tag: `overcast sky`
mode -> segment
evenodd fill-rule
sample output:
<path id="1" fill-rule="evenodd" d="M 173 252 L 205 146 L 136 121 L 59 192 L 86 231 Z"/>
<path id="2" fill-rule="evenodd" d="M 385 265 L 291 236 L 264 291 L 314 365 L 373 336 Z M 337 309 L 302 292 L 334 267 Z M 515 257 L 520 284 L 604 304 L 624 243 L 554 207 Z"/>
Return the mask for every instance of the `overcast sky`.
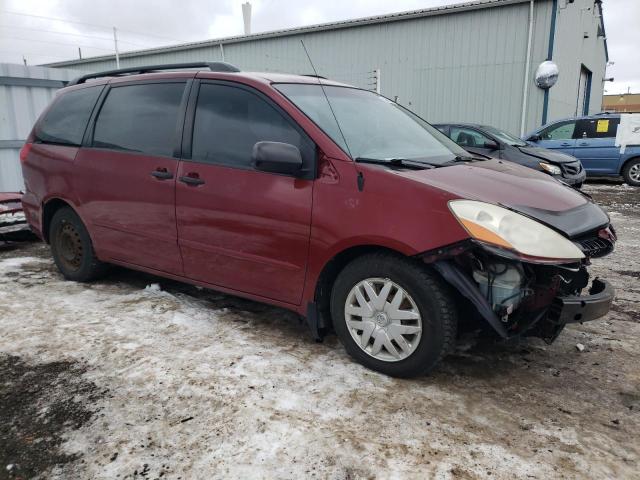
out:
<path id="1" fill-rule="evenodd" d="M 182 42 L 239 35 L 243 33 L 241 6 L 244 0 L 0 0 L 0 62 L 21 63 L 24 55 L 30 65 L 77 58 L 79 45 L 85 57 L 113 53 L 112 25 L 118 27 L 120 51 L 133 50 Z M 253 10 L 252 27 L 253 33 L 367 16 L 458 3 L 463 0 L 322 0 L 252 0 Z M 632 92 L 640 93 L 640 37 L 637 32 L 640 21 L 640 0 L 604 0 L 604 14 L 610 57 L 615 64 L 609 67 L 607 73 L 615 78 L 615 82 L 605 84 L 607 93 L 625 93 L 630 86 Z"/>

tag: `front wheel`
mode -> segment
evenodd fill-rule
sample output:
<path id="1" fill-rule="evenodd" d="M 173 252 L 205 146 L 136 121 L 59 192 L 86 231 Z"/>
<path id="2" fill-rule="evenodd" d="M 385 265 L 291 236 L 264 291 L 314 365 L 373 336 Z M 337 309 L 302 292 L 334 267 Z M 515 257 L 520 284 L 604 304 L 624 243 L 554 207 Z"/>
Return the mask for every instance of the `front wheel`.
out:
<path id="1" fill-rule="evenodd" d="M 418 262 L 398 255 L 382 253 L 362 256 L 347 265 L 337 278 L 332 291 L 331 308 L 334 327 L 338 336 L 349 354 L 360 363 L 369 368 L 392 376 L 411 377 L 428 373 L 454 346 L 457 323 L 457 315 L 454 298 L 446 283 Z"/>
<path id="2" fill-rule="evenodd" d="M 640 186 L 640 158 L 636 158 L 629 161 L 625 166 L 623 172 L 623 177 L 625 181 L 628 185 L 635 186 Z"/>

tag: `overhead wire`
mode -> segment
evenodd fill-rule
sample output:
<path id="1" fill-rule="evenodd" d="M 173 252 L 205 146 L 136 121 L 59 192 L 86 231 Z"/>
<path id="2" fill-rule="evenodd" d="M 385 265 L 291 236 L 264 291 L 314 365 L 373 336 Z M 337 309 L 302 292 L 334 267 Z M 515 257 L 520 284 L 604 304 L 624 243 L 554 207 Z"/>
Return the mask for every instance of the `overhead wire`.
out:
<path id="1" fill-rule="evenodd" d="M 58 21 L 66 23 L 84 25 L 111 30 L 114 26 L 110 26 L 79 21 L 77 20 L 72 20 L 56 17 L 24 13 L 5 10 L 0 10 L 0 12 L 6 13 L 11 15 L 15 15 L 49 20 Z M 118 31 L 123 32 L 127 32 L 135 35 L 153 37 L 180 42 L 186 42 L 186 40 L 181 40 L 169 37 L 143 32 L 139 32 L 118 28 Z"/>
<path id="2" fill-rule="evenodd" d="M 102 40 L 106 41 L 113 42 L 113 37 L 104 37 L 92 35 L 76 33 L 58 31 L 25 27 L 21 27 L 0 24 L 0 29 L 5 28 L 20 30 L 25 30 L 41 32 L 65 36 L 82 37 Z M 148 48 L 153 46 L 139 44 L 131 41 L 118 39 L 119 42 L 125 43 L 137 46 L 144 48 Z"/>

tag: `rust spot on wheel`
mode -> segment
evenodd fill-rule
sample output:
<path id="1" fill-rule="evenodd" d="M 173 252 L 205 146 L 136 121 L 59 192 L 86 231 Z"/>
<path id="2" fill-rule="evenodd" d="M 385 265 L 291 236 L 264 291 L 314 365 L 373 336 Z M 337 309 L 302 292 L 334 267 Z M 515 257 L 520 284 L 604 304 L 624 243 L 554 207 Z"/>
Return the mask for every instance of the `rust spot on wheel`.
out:
<path id="1" fill-rule="evenodd" d="M 80 268 L 84 253 L 81 239 L 78 230 L 70 223 L 66 221 L 63 221 L 62 226 L 58 231 L 55 239 L 60 261 L 64 268 L 71 271 L 76 271 Z"/>

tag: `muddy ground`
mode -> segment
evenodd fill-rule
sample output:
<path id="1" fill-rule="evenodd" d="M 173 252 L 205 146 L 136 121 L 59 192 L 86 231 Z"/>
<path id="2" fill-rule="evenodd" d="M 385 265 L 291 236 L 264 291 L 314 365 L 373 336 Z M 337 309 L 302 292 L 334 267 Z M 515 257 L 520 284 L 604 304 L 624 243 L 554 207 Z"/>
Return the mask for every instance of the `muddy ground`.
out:
<path id="1" fill-rule="evenodd" d="M 551 347 L 536 339 L 510 345 L 465 339 L 431 376 L 413 380 L 392 379 L 367 370 L 351 362 L 334 336 L 315 344 L 293 313 L 130 271 L 115 269 L 108 278 L 87 286 L 63 281 L 55 269 L 46 246 L 34 242 L 0 254 L 0 479 L 33 477 L 86 479 L 299 478 L 492 478 L 640 478 L 640 219 L 640 190 L 616 184 L 590 184 L 585 189 L 609 210 L 620 237 L 616 253 L 595 263 L 593 272 L 612 281 L 619 292 L 612 312 L 602 320 L 568 328 Z"/>

